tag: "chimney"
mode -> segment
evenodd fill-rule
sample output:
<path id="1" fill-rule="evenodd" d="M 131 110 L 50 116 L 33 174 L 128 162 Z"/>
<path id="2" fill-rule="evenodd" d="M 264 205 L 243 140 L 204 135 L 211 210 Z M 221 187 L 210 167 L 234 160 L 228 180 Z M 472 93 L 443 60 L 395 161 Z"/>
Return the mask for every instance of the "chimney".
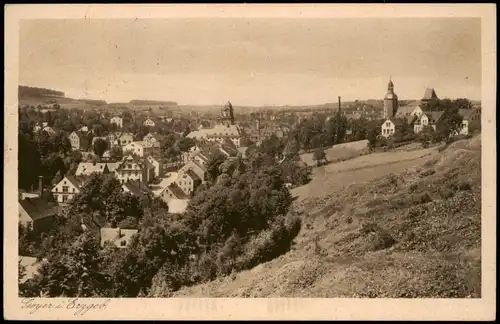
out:
<path id="1" fill-rule="evenodd" d="M 39 176 L 39 189 L 40 197 L 44 196 L 43 195 L 43 176 Z"/>

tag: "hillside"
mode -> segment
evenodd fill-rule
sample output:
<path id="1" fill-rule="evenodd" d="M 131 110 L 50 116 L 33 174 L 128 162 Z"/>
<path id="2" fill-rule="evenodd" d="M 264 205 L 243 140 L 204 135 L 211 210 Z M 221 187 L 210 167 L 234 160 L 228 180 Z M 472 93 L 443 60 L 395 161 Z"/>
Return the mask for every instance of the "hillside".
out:
<path id="1" fill-rule="evenodd" d="M 290 252 L 278 258 L 249 270 L 215 281 L 183 289 L 175 293 L 173 297 L 390 297 L 395 298 L 430 297 L 480 297 L 481 265 L 481 147 L 480 136 L 456 142 L 441 152 L 436 148 L 415 151 L 378 153 L 362 156 L 355 159 L 318 168 L 311 183 L 292 191 L 298 197 L 295 208 L 303 216 L 303 226 Z"/>

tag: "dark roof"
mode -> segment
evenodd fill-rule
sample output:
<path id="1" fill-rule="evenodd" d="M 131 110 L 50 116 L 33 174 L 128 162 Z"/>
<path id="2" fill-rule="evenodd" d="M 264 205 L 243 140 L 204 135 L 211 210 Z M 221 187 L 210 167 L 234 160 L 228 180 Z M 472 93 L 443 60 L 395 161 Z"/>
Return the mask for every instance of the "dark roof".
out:
<path id="1" fill-rule="evenodd" d="M 48 203 L 41 198 L 26 198 L 22 200 L 19 200 L 19 205 L 27 212 L 30 217 L 34 220 L 42 219 L 48 217 L 57 215 L 57 207 L 54 205 Z"/>
<path id="2" fill-rule="evenodd" d="M 427 88 L 422 99 L 423 100 L 427 100 L 436 99 L 438 98 L 433 88 Z"/>
<path id="3" fill-rule="evenodd" d="M 168 186 L 168 188 L 174 195 L 178 199 L 187 199 L 187 197 L 181 188 L 174 182 Z"/>
<path id="4" fill-rule="evenodd" d="M 466 120 L 478 110 L 474 109 L 459 109 L 458 114 L 463 117 L 464 120 Z"/>
<path id="5" fill-rule="evenodd" d="M 86 177 L 77 177 L 69 175 L 67 175 L 66 178 L 69 181 L 76 187 L 79 188 L 83 185 L 86 179 Z"/>
<path id="6" fill-rule="evenodd" d="M 437 122 L 441 117 L 443 115 L 444 111 L 431 111 L 433 112 L 429 112 L 431 113 L 426 115 L 431 118 L 433 122 Z"/>
<path id="7" fill-rule="evenodd" d="M 130 180 L 123 184 L 129 190 L 132 195 L 136 196 L 145 195 L 153 192 L 148 187 L 139 181 L 132 181 Z"/>
<path id="8" fill-rule="evenodd" d="M 184 173 L 195 181 L 200 181 L 202 180 L 193 170 L 189 169 Z"/>
<path id="9" fill-rule="evenodd" d="M 397 126 L 399 126 L 405 123 L 405 119 L 401 118 L 391 117 L 392 118 L 388 118 Z"/>
<path id="10" fill-rule="evenodd" d="M 203 171 L 206 169 L 197 162 L 198 161 L 193 160 L 189 161 L 192 162 L 192 163 Z"/>

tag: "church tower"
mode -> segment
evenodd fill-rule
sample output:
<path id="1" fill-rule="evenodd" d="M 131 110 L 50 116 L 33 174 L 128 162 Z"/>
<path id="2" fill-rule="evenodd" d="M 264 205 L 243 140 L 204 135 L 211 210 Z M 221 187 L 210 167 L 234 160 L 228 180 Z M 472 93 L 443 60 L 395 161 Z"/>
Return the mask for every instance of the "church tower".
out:
<path id="1" fill-rule="evenodd" d="M 393 80 L 390 80 L 388 86 L 388 90 L 384 98 L 384 109 L 383 111 L 384 115 L 384 119 L 388 119 L 389 118 L 394 117 L 398 109 L 398 98 L 396 94 L 394 92 L 394 85 L 392 81 Z"/>
<path id="2" fill-rule="evenodd" d="M 233 109 L 232 104 L 228 101 L 224 106 L 221 111 L 220 119 L 221 123 L 227 126 L 232 125 L 234 125 L 234 113 Z"/>

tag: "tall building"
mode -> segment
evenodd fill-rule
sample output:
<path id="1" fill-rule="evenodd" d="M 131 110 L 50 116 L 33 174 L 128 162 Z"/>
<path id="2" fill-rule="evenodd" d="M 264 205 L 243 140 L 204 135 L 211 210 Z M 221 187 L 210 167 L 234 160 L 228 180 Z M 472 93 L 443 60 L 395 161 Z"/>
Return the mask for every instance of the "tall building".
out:
<path id="1" fill-rule="evenodd" d="M 384 119 L 388 119 L 395 116 L 396 113 L 398 109 L 398 98 L 396 94 L 394 92 L 394 85 L 392 81 L 393 80 L 390 80 L 388 86 L 388 90 L 384 98 L 384 111 L 383 109 L 384 115 Z"/>
<path id="2" fill-rule="evenodd" d="M 234 111 L 231 103 L 228 101 L 224 106 L 221 111 L 220 120 L 222 124 L 227 125 L 234 125 Z"/>

